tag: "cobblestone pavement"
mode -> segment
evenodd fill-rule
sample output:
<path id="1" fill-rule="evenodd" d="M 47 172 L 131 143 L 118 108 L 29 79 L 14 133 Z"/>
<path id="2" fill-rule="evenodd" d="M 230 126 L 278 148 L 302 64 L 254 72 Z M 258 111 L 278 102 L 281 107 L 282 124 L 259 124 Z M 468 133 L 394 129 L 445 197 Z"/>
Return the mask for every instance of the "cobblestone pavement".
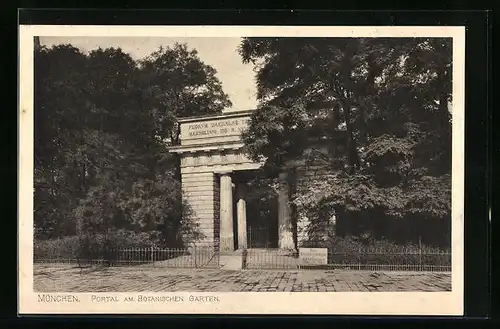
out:
<path id="1" fill-rule="evenodd" d="M 380 272 L 335 270 L 327 271 L 319 270 L 289 271 L 197 269 L 149 268 L 126 267 L 118 268 L 85 269 L 81 270 L 72 266 L 54 266 L 34 265 L 34 291 L 39 292 L 139 292 L 174 291 L 237 292 L 269 292 L 273 291 L 288 292 L 338 292 L 359 291 L 363 292 L 378 291 L 451 291 L 451 273 L 429 272 Z"/>

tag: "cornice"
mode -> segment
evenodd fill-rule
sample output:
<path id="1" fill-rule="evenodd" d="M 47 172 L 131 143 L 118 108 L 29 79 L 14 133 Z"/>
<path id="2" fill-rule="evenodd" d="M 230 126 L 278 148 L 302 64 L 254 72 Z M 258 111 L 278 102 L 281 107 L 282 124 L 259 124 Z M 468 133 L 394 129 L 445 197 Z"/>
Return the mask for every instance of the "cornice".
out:
<path id="1" fill-rule="evenodd" d="M 245 145 L 240 141 L 235 142 L 222 142 L 207 144 L 201 144 L 172 146 L 167 148 L 169 152 L 178 153 L 186 153 L 207 152 L 213 151 L 220 150 L 218 151 L 229 150 L 236 150 L 241 148 Z"/>
<path id="2" fill-rule="evenodd" d="M 198 122 L 212 120 L 223 119 L 247 116 L 251 115 L 254 111 L 255 110 L 245 110 L 241 111 L 237 111 L 220 114 L 214 114 L 199 116 L 187 117 L 178 119 L 177 122 L 180 123 Z"/>

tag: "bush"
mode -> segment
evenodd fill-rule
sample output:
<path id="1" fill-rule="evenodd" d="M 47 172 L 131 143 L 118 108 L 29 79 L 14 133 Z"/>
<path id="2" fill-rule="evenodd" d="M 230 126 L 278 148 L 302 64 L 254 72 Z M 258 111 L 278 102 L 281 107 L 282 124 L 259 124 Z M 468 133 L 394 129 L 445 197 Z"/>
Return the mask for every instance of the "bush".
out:
<path id="1" fill-rule="evenodd" d="M 34 259 L 76 259 L 77 257 L 80 244 L 80 239 L 76 236 L 70 236 L 66 237 L 48 240 L 34 240 Z"/>
<path id="2" fill-rule="evenodd" d="M 116 249 L 146 248 L 150 248 L 158 243 L 158 236 L 157 232 L 139 233 L 123 230 L 114 230 L 104 234 L 100 233 L 96 234 L 86 234 L 78 236 L 73 236 L 49 240 L 34 240 L 34 258 L 40 260 L 58 259 L 71 260 L 93 260 L 97 259 L 110 260 L 116 260 L 117 256 Z"/>
<path id="3" fill-rule="evenodd" d="M 374 265 L 420 265 L 451 266 L 451 254 L 449 250 L 444 250 L 434 247 L 413 245 L 413 244 L 399 245 L 386 240 L 365 240 L 355 237 L 350 236 L 346 237 L 331 237 L 328 241 L 314 242 L 308 242 L 304 243 L 304 247 L 322 248 L 328 248 L 328 264 L 351 264 Z"/>

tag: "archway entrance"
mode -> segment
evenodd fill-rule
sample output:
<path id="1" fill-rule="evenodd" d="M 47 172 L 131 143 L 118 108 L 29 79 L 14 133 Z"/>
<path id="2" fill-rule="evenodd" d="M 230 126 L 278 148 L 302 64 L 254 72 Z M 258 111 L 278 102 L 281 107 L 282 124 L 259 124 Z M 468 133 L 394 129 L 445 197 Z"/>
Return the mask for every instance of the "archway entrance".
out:
<path id="1" fill-rule="evenodd" d="M 278 197 L 276 192 L 269 183 L 269 179 L 256 179 L 247 183 L 249 187 L 250 192 L 247 198 L 247 236 L 249 248 L 278 248 Z"/>
<path id="2" fill-rule="evenodd" d="M 246 205 L 245 213 L 246 217 L 246 237 L 247 241 L 246 246 L 249 248 L 278 248 L 279 243 L 278 234 L 278 201 L 277 180 L 258 176 L 253 171 L 247 172 L 243 171 L 236 174 L 236 180 L 239 184 L 238 186 L 244 185 L 246 189 L 245 199 Z M 234 202 L 234 224 L 235 229 L 238 225 L 237 220 L 238 216 L 237 209 L 238 196 L 237 192 Z M 238 236 L 236 232 L 234 236 Z"/>

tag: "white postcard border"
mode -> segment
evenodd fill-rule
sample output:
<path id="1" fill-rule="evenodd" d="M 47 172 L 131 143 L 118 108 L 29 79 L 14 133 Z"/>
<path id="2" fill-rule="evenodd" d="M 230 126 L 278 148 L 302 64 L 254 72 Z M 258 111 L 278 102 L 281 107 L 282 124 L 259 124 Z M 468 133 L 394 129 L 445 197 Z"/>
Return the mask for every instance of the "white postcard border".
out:
<path id="1" fill-rule="evenodd" d="M 362 26 L 327 27 L 323 26 L 171 26 L 81 26 L 21 25 L 19 29 L 19 174 L 18 226 L 19 230 L 18 261 L 18 310 L 20 314 L 185 314 L 336 314 L 365 315 L 463 315 L 464 245 L 464 180 L 465 108 L 465 26 L 422 26 Z M 453 127 L 452 194 L 452 292 L 267 292 L 202 293 L 196 292 L 168 293 L 71 293 L 80 301 L 76 303 L 40 303 L 38 294 L 33 291 L 33 116 L 34 112 L 33 75 L 33 36 L 69 36 L 186 37 L 222 37 L 267 36 L 311 37 L 316 36 L 341 37 L 453 37 Z M 123 302 L 126 296 L 136 296 L 140 294 L 151 296 L 183 296 L 184 303 Z M 117 296 L 122 302 L 97 303 L 90 300 L 92 296 Z M 190 301 L 190 296 L 211 296 L 219 300 L 215 302 L 204 302 Z M 66 293 L 54 293 L 50 295 L 69 295 Z"/>

